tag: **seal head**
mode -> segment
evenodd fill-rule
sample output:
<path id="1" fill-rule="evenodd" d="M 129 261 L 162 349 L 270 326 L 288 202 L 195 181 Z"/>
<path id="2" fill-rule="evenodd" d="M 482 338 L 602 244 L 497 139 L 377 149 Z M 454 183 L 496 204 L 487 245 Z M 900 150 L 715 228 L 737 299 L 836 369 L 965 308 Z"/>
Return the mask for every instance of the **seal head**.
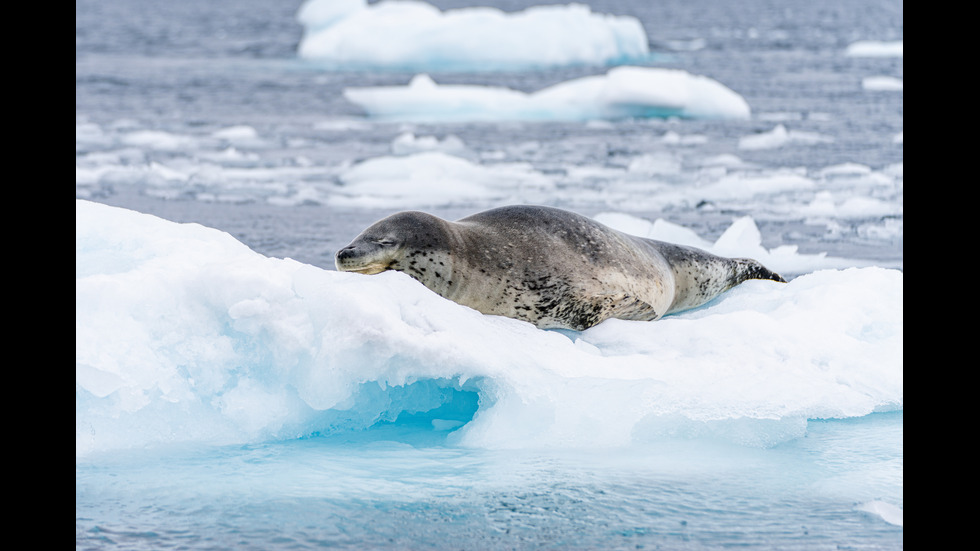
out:
<path id="1" fill-rule="evenodd" d="M 371 275 L 390 270 L 401 271 L 420 281 L 429 288 L 446 297 L 451 284 L 452 243 L 454 233 L 451 223 L 426 213 L 415 211 L 405 211 L 390 216 L 368 227 L 347 246 L 339 250 L 334 257 L 337 270 Z"/>

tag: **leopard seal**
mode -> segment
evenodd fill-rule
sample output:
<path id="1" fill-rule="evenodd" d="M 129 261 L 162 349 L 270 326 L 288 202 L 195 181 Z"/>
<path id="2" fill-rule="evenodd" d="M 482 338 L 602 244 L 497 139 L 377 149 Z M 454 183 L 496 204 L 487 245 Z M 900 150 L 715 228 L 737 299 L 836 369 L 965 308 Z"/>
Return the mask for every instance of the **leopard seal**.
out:
<path id="1" fill-rule="evenodd" d="M 399 212 L 374 223 L 334 255 L 336 267 L 341 271 L 375 274 L 388 270 L 402 271 L 443 297 L 487 314 L 500 315 L 527 321 L 542 329 L 555 328 L 583 330 L 607 319 L 656 320 L 665 315 L 700 306 L 747 279 L 785 280 L 755 260 L 726 258 L 695 248 L 633 236 L 613 229 L 583 215 L 551 207 L 522 205 L 494 208 L 451 222 L 420 211 Z"/>

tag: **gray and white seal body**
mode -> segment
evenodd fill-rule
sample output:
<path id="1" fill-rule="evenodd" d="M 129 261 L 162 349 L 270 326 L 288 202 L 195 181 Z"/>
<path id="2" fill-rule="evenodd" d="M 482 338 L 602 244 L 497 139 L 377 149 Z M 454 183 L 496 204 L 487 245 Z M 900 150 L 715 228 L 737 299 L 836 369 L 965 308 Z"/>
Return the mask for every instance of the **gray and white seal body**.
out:
<path id="1" fill-rule="evenodd" d="M 443 297 L 487 314 L 500 315 L 531 322 L 540 328 L 586 329 L 609 318 L 633 320 L 656 320 L 664 315 L 700 306 L 747 279 L 785 280 L 755 260 L 723 258 L 695 248 L 637 237 L 614 230 L 587 217 L 555 208 L 535 206 L 508 206 L 489 210 L 452 222 L 418 211 L 400 212 L 376 222 L 335 255 L 337 270 L 373 274 L 388 270 L 403 271 Z"/>

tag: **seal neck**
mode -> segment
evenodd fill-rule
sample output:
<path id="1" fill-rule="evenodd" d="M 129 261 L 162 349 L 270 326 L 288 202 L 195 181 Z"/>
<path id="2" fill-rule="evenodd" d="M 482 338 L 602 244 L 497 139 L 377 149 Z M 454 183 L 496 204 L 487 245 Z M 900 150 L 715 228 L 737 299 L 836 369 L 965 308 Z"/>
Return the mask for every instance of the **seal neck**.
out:
<path id="1" fill-rule="evenodd" d="M 389 268 L 400 271 L 412 277 L 434 292 L 450 300 L 456 300 L 459 295 L 458 289 L 460 282 L 455 278 L 457 263 L 457 252 L 461 239 L 458 232 L 450 223 L 432 216 L 430 222 L 403 248 L 399 257 Z"/>

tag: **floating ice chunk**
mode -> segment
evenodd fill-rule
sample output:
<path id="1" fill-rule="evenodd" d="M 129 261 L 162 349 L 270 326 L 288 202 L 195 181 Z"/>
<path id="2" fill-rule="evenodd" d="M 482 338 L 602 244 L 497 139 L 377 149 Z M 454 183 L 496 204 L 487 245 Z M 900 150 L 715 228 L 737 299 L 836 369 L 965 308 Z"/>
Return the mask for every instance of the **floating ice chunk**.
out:
<path id="1" fill-rule="evenodd" d="M 640 60 L 650 55 L 647 36 L 639 20 L 633 17 L 596 14 L 583 4 L 536 6 L 511 14 L 491 7 L 475 7 L 441 11 L 432 5 L 418 1 L 384 1 L 368 5 L 365 0 L 309 0 L 300 9 L 297 16 L 305 31 L 298 48 L 298 56 L 341 68 L 393 68 L 413 70 L 487 70 L 583 64 L 608 64 Z"/>
<path id="2" fill-rule="evenodd" d="M 680 173 L 682 168 L 680 160 L 675 156 L 665 153 L 652 153 L 639 156 L 631 160 L 628 166 L 628 172 L 647 175 L 668 174 L 676 174 Z"/>
<path id="3" fill-rule="evenodd" d="M 780 124 L 775 127 L 771 131 L 743 137 L 739 139 L 738 146 L 741 149 L 757 150 L 758 149 L 770 149 L 777 148 L 793 144 L 803 144 L 826 143 L 832 142 L 833 138 L 816 133 L 801 131 L 792 131 L 787 129 L 784 125 Z"/>
<path id="4" fill-rule="evenodd" d="M 219 130 L 212 133 L 212 137 L 240 146 L 251 147 L 259 147 L 267 145 L 265 141 L 259 136 L 255 128 L 247 125 L 236 125 Z"/>
<path id="5" fill-rule="evenodd" d="M 392 141 L 391 148 L 393 155 L 405 155 L 428 151 L 438 151 L 450 154 L 458 155 L 468 150 L 462 140 L 456 136 L 450 135 L 441 140 L 433 136 L 429 136 L 417 137 L 409 132 L 401 134 Z"/>
<path id="6" fill-rule="evenodd" d="M 253 127 L 246 125 L 236 125 L 238 126 L 227 127 L 212 133 L 212 136 L 218 138 L 232 141 L 241 140 L 253 140 L 258 138 L 258 133 Z"/>
<path id="7" fill-rule="evenodd" d="M 76 122 L 76 152 L 81 148 L 94 146 L 99 147 L 107 146 L 110 142 L 109 138 L 102 128 L 97 124 L 89 122 Z"/>
<path id="8" fill-rule="evenodd" d="M 331 132 L 340 132 L 361 131 L 370 130 L 374 126 L 360 117 L 355 118 L 339 117 L 319 121 L 313 124 L 313 128 L 317 130 Z"/>
<path id="9" fill-rule="evenodd" d="M 750 109 L 744 98 L 715 80 L 676 69 L 641 67 L 616 67 L 604 74 L 573 79 L 529 94 L 508 88 L 476 85 L 440 85 L 424 74 L 415 76 L 407 86 L 348 88 L 343 91 L 345 97 L 365 110 L 369 116 L 384 119 L 420 121 L 541 120 L 585 120 L 657 117 L 744 119 L 749 117 Z"/>
<path id="10" fill-rule="evenodd" d="M 554 183 L 525 163 L 504 163 L 486 166 L 438 151 L 428 151 L 408 155 L 372 158 L 343 171 L 339 176 L 342 184 L 329 202 L 339 205 L 401 208 L 464 203 L 476 201 L 510 200 L 514 202 L 535 202 L 543 199 L 542 192 L 553 189 Z"/>
<path id="11" fill-rule="evenodd" d="M 859 176 L 868 176 L 873 172 L 872 168 L 867 165 L 858 163 L 848 162 L 829 166 L 819 170 L 817 174 L 824 178 L 852 177 Z"/>
<path id="12" fill-rule="evenodd" d="M 196 156 L 200 159 L 216 163 L 222 166 L 228 166 L 251 167 L 259 166 L 261 158 L 255 153 L 242 152 L 234 147 L 228 147 L 220 151 L 215 152 L 207 151 L 200 151 Z"/>
<path id="13" fill-rule="evenodd" d="M 864 90 L 879 91 L 903 91 L 903 80 L 895 77 L 887 76 L 873 76 L 862 79 L 862 86 Z"/>
<path id="14" fill-rule="evenodd" d="M 718 238 L 712 247 L 712 251 L 720 255 L 734 257 L 745 256 L 758 259 L 766 257 L 770 254 L 761 244 L 762 238 L 760 230 L 751 217 L 746 216 L 736 219 Z"/>
<path id="15" fill-rule="evenodd" d="M 860 504 L 857 508 L 858 510 L 870 513 L 881 517 L 884 521 L 894 525 L 900 526 L 904 526 L 904 513 L 903 509 L 887 502 L 879 500 L 876 500 Z"/>
<path id="16" fill-rule="evenodd" d="M 904 232 L 904 225 L 902 219 L 894 218 L 886 218 L 880 222 L 870 223 L 859 225 L 856 230 L 858 235 L 863 238 L 884 241 L 889 241 L 903 238 Z"/>
<path id="17" fill-rule="evenodd" d="M 726 175 L 697 189 L 697 196 L 708 201 L 728 201 L 751 197 L 768 196 L 812 189 L 816 184 L 813 180 L 791 170 L 782 170 L 769 173 L 751 174 L 735 173 Z"/>
<path id="18" fill-rule="evenodd" d="M 527 115 L 515 117 L 514 113 L 522 113 L 521 107 L 527 100 L 527 94 L 504 88 L 473 85 L 438 85 L 426 74 L 414 76 L 407 86 L 360 88 L 346 88 L 343 93 L 346 99 L 362 107 L 371 117 L 387 119 L 447 121 L 460 120 L 487 120 L 499 118 L 502 112 L 514 118 L 526 118 Z"/>
<path id="19" fill-rule="evenodd" d="M 755 165 L 746 162 L 737 156 L 735 155 L 726 153 L 709 157 L 700 162 L 701 166 L 708 167 L 722 167 L 728 169 L 753 168 Z"/>
<path id="20" fill-rule="evenodd" d="M 707 143 L 708 139 L 707 136 L 701 135 L 687 135 L 683 136 L 673 131 L 668 131 L 661 138 L 662 143 L 670 145 L 688 146 L 701 145 Z"/>
<path id="21" fill-rule="evenodd" d="M 851 44 L 845 49 L 845 55 L 852 57 L 903 57 L 903 40 L 898 41 L 858 41 Z"/>
<path id="22" fill-rule="evenodd" d="M 798 210 L 807 217 L 830 217 L 843 219 L 854 218 L 880 218 L 880 217 L 901 215 L 903 211 L 903 206 L 871 197 L 851 196 L 836 200 L 830 191 L 822 191 L 817 193 L 812 201 Z"/>
<path id="23" fill-rule="evenodd" d="M 171 133 L 163 131 L 149 130 L 137 130 L 123 135 L 120 140 L 124 145 L 139 147 L 148 149 L 169 151 L 180 150 L 195 149 L 200 146 L 199 141 L 193 137 Z"/>
<path id="24" fill-rule="evenodd" d="M 157 162 L 150 162 L 149 171 L 157 175 L 167 181 L 176 181 L 183 182 L 189 179 L 189 175 L 181 171 L 176 170 Z"/>

